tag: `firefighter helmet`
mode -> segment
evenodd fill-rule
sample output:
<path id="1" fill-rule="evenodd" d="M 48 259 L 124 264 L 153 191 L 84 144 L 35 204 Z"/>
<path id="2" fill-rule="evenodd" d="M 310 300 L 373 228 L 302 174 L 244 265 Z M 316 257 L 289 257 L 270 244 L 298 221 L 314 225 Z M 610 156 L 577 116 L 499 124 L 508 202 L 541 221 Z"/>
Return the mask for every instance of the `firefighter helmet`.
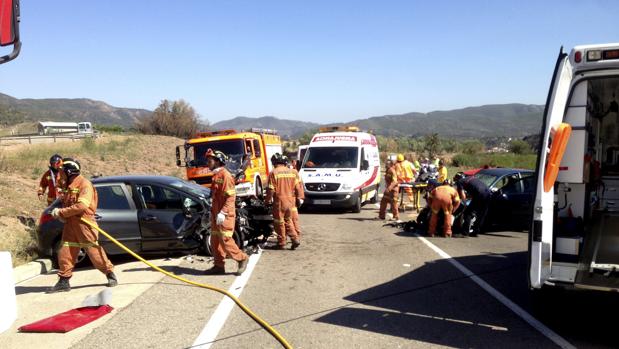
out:
<path id="1" fill-rule="evenodd" d="M 228 161 L 228 156 L 222 152 L 218 150 L 213 151 L 213 150 L 209 148 L 206 153 L 205 156 L 207 158 L 211 157 L 218 161 L 223 165 Z"/>
<path id="2" fill-rule="evenodd" d="M 280 153 L 275 153 L 271 158 L 271 162 L 273 165 L 282 164 L 286 164 L 287 160 L 287 158 L 283 155 Z"/>
<path id="3" fill-rule="evenodd" d="M 50 156 L 49 165 L 50 163 L 49 168 L 54 171 L 55 171 L 59 170 L 62 166 L 62 157 L 58 154 L 54 154 L 51 158 Z"/>
<path id="4" fill-rule="evenodd" d="M 70 177 L 74 175 L 79 175 L 81 171 L 81 167 L 80 163 L 72 158 L 65 158 L 61 161 L 63 162 L 62 167 L 63 170 L 67 176 L 68 177 Z"/>
<path id="5" fill-rule="evenodd" d="M 397 159 L 396 157 L 397 162 L 403 162 L 405 159 L 403 154 L 397 154 Z"/>
<path id="6" fill-rule="evenodd" d="M 453 182 L 456 183 L 457 183 L 466 177 L 464 175 L 462 172 L 458 172 L 458 174 L 457 172 L 453 178 Z"/>

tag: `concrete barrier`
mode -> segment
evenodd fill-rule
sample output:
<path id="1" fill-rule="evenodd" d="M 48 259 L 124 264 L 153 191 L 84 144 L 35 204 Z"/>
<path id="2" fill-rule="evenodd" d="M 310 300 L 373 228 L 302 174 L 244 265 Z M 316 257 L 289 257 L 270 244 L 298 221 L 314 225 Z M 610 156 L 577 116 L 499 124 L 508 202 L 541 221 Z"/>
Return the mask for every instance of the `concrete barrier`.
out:
<path id="1" fill-rule="evenodd" d="M 3 309 L 0 312 L 0 334 L 10 328 L 17 317 L 17 308 L 15 290 L 15 283 L 13 277 L 13 272 L 11 254 L 5 251 L 0 251 L 0 309 Z"/>

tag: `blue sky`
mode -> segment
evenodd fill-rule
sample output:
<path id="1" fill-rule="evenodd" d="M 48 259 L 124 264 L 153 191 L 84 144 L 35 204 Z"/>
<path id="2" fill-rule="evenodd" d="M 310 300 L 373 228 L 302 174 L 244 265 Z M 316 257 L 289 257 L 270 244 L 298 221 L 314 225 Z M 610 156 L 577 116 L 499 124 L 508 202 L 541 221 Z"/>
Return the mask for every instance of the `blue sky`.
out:
<path id="1" fill-rule="evenodd" d="M 223 0 L 188 1 L 152 0 L 111 1 L 64 1 L 22 0 L 22 53 L 18 59 L 0 67 L 0 92 L 20 98 L 93 98 L 118 106 L 154 109 L 161 99 L 186 99 L 204 117 L 212 122 L 238 116 L 255 117 L 269 115 L 292 119 L 321 122 L 344 121 L 371 116 L 419 111 L 423 112 L 494 103 L 544 103 L 556 56 L 561 45 L 569 49 L 579 43 L 619 42 L 619 5 L 614 1 L 313 1 L 245 1 Z"/>

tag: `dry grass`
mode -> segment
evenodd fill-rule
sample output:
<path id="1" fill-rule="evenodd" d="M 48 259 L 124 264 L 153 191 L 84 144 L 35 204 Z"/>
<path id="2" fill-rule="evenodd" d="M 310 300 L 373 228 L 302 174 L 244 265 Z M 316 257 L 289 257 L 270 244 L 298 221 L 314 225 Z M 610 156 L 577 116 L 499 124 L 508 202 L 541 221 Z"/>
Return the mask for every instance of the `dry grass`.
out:
<path id="1" fill-rule="evenodd" d="M 163 136 L 121 135 L 117 136 L 108 136 L 93 140 L 88 139 L 80 142 L 31 145 L 19 145 L 0 148 L 0 250 L 7 250 L 13 253 L 15 265 L 26 262 L 36 257 L 32 248 L 35 244 L 31 229 L 20 222 L 17 216 L 38 220 L 40 213 L 45 207 L 45 203 L 38 201 L 36 194 L 39 178 L 47 168 L 49 157 L 55 153 L 74 158 L 81 162 L 84 176 L 103 175 L 145 174 L 169 175 L 184 178 L 184 170 L 175 166 L 175 146 L 182 143 L 181 139 Z"/>

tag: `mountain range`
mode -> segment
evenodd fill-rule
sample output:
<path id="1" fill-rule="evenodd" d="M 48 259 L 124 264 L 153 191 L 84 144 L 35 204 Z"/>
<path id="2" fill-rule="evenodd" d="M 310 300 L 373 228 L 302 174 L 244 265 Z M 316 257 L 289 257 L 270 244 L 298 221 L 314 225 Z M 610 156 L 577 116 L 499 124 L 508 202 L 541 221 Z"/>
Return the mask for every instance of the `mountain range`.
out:
<path id="1" fill-rule="evenodd" d="M 489 137 L 522 137 L 540 132 L 544 105 L 530 105 L 514 103 L 478 106 L 452 110 L 423 113 L 413 112 L 404 114 L 377 116 L 340 123 L 329 124 L 329 126 L 340 125 L 354 125 L 379 135 L 394 136 L 420 136 L 432 133 L 437 133 L 444 137 L 476 138 Z M 102 125 L 120 125 L 126 128 L 132 127 L 137 119 L 153 113 L 145 109 L 123 108 L 115 107 L 103 102 L 90 99 L 19 99 L 0 93 L 0 125 L 10 125 L 22 122 L 45 121 L 87 121 Z M 323 125 L 311 122 L 283 119 L 271 116 L 257 118 L 239 117 L 217 122 L 211 125 L 211 129 L 239 129 L 262 128 L 278 130 L 281 135 L 288 138 L 295 138 L 307 132 L 316 130 Z"/>
<path id="2" fill-rule="evenodd" d="M 72 121 L 76 122 L 85 121 L 89 121 L 94 124 L 109 125 L 119 125 L 128 128 L 132 126 L 138 118 L 151 114 L 152 112 L 144 109 L 122 108 L 112 106 L 104 102 L 95 100 L 82 98 L 78 99 L 19 99 L 0 93 L 0 124 L 13 124 L 21 122 L 52 121 Z"/>

